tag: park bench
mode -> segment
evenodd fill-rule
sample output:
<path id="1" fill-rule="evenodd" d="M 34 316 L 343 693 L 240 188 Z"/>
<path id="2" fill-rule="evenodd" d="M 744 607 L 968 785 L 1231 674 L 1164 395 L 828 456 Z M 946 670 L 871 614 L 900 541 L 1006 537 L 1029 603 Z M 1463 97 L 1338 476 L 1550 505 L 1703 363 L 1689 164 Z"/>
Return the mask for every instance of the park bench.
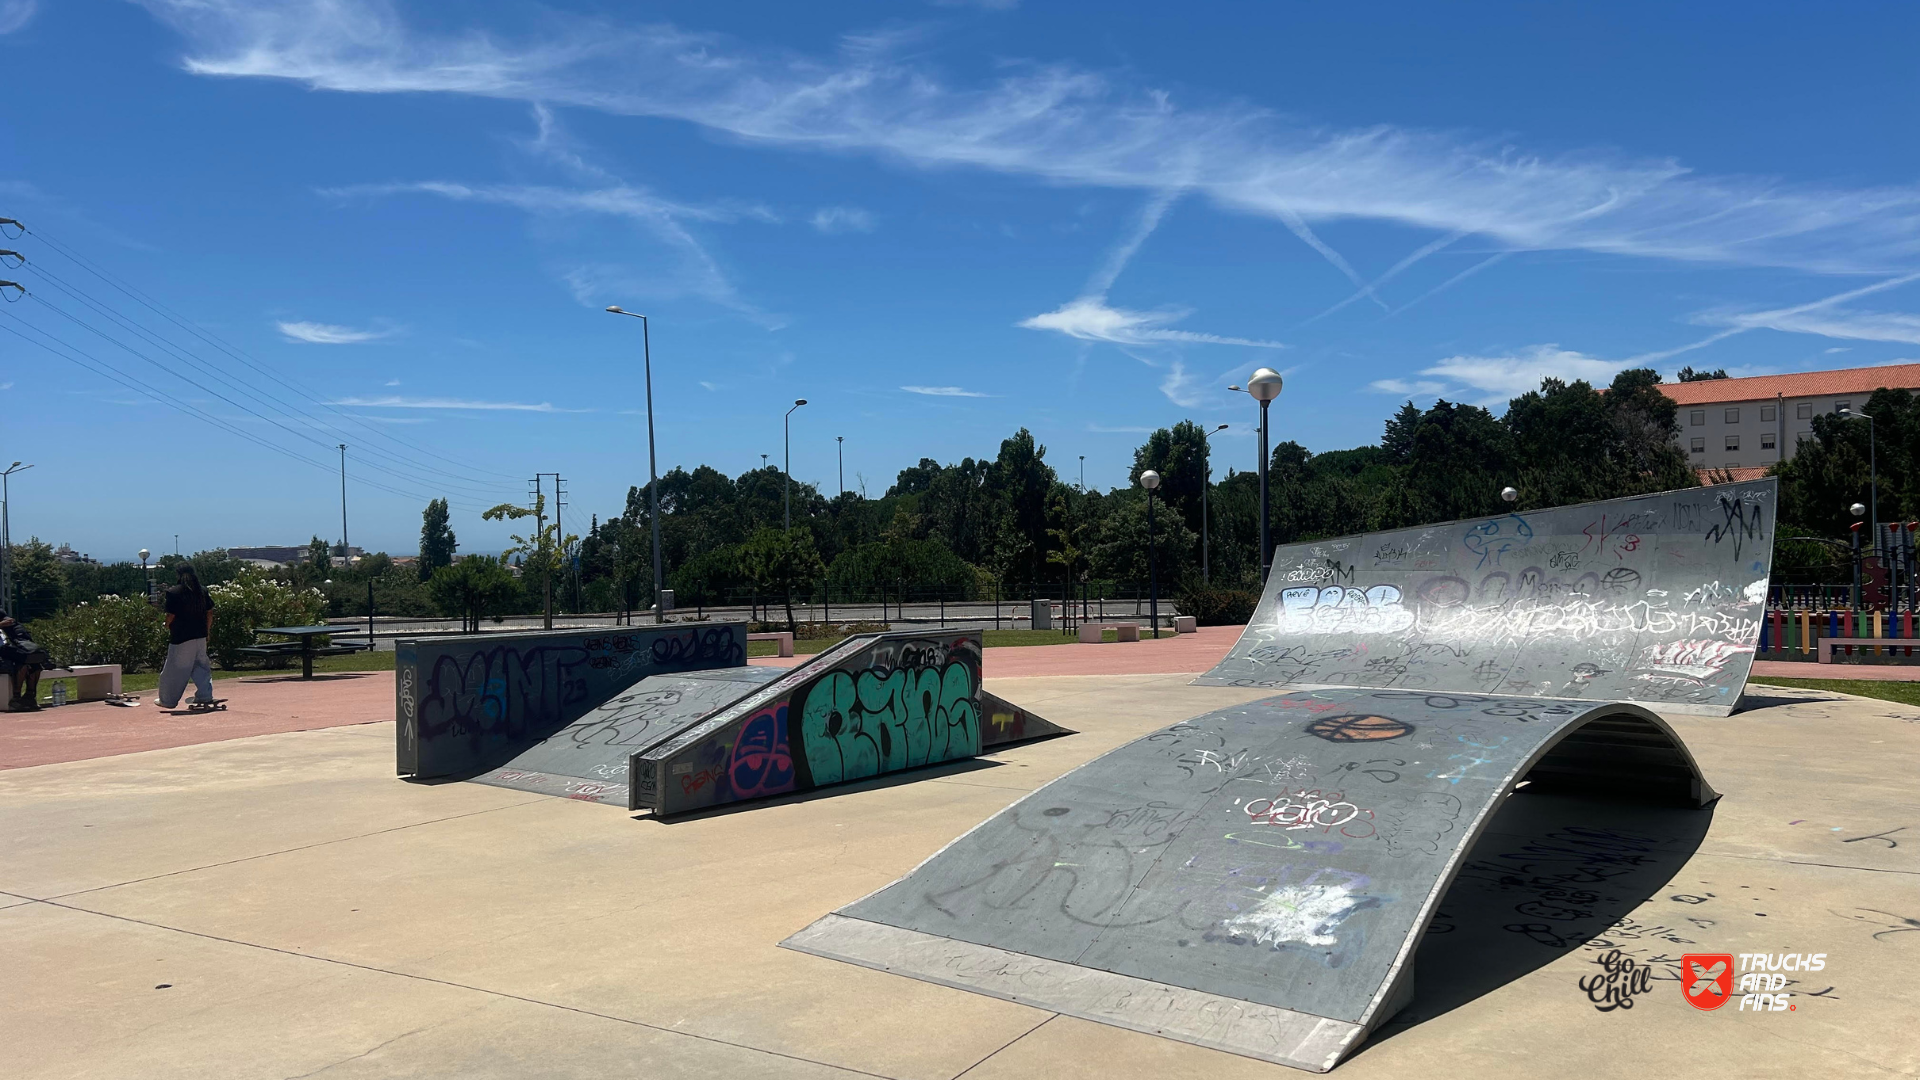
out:
<path id="1" fill-rule="evenodd" d="M 1896 650 L 1904 648 L 1906 655 L 1911 657 L 1914 639 L 1861 638 L 1833 637 L 1835 638 L 1821 638 L 1818 643 L 1818 662 L 1822 664 L 1832 664 L 1833 651 L 1836 646 L 1843 647 L 1859 646 L 1863 648 L 1871 646 L 1886 646 L 1889 651 L 1888 655 L 1897 655 Z"/>
<path id="2" fill-rule="evenodd" d="M 794 636 L 792 632 L 781 632 L 751 633 L 747 635 L 747 641 L 772 641 L 777 643 L 777 652 L 780 657 L 794 657 Z"/>
<path id="3" fill-rule="evenodd" d="M 1101 643 L 1103 632 L 1110 629 L 1115 631 L 1117 642 L 1137 642 L 1140 638 L 1140 627 L 1137 623 L 1125 622 L 1103 623 L 1091 621 L 1084 621 L 1079 624 L 1078 639 L 1080 643 Z"/>
<path id="4" fill-rule="evenodd" d="M 72 679 L 76 682 L 75 701 L 101 700 L 121 692 L 123 666 L 116 664 L 97 665 L 77 665 L 71 668 L 51 668 L 43 672 L 41 680 Z M 12 675 L 0 673 L 0 690 L 4 690 L 4 700 L 10 700 L 13 695 Z"/>

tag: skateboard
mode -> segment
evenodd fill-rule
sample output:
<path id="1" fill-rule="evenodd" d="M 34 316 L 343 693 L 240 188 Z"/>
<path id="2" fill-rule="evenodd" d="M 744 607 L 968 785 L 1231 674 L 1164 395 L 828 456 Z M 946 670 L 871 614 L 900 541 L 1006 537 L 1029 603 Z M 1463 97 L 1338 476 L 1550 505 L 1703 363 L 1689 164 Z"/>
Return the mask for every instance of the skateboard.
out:
<path id="1" fill-rule="evenodd" d="M 104 700 L 106 704 L 121 707 L 137 707 L 140 703 L 139 696 L 120 694 L 109 694 Z"/>
<path id="2" fill-rule="evenodd" d="M 227 699 L 216 699 L 205 702 L 198 702 L 190 701 L 185 704 L 185 708 L 190 712 L 195 713 L 213 711 L 225 711 Z"/>

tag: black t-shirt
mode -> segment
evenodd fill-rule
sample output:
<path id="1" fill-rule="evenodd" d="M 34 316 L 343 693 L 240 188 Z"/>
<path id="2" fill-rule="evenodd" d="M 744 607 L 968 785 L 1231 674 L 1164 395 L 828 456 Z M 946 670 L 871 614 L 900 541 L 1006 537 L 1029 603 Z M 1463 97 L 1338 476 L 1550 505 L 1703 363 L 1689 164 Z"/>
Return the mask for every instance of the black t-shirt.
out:
<path id="1" fill-rule="evenodd" d="M 183 586 L 177 585 L 168 588 L 165 593 L 164 610 L 174 616 L 170 629 L 171 644 L 180 644 L 193 640 L 207 637 L 208 631 L 207 613 L 215 606 L 212 597 L 203 593 L 196 595 Z"/>

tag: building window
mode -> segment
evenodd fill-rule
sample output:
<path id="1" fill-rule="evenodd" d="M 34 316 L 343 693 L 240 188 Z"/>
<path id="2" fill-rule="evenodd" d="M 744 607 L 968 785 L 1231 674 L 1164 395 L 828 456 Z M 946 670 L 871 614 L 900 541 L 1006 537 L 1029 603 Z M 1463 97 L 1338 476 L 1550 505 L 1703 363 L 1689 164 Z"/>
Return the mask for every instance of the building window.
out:
<path id="1" fill-rule="evenodd" d="M 1764 450 L 1771 450 L 1776 449 L 1776 434 L 1769 432 L 1761 434 L 1760 441 L 1760 447 Z"/>
<path id="2" fill-rule="evenodd" d="M 1762 422 L 1772 422 L 1776 420 L 1776 407 L 1772 406 L 1762 406 L 1760 412 L 1760 418 Z"/>
<path id="3" fill-rule="evenodd" d="M 1835 405 L 1835 411 L 1850 411 L 1850 401 L 1844 400 L 1836 400 Z"/>
<path id="4" fill-rule="evenodd" d="M 1689 422 L 1691 426 L 1703 426 L 1705 423 L 1705 416 L 1706 414 L 1704 410 L 1695 410 L 1690 413 Z"/>
<path id="5" fill-rule="evenodd" d="M 1739 410 L 1736 408 L 1730 408 L 1725 410 L 1724 417 L 1724 421 L 1729 424 L 1735 424 L 1739 423 Z"/>
<path id="6" fill-rule="evenodd" d="M 1724 468 L 1731 469 L 1736 469 L 1742 467 L 1739 461 L 1729 461 L 1725 463 Z"/>
<path id="7" fill-rule="evenodd" d="M 1740 449 L 1740 437 L 1737 435 L 1727 435 L 1725 438 L 1725 450 L 1730 451 L 1736 451 Z"/>
<path id="8" fill-rule="evenodd" d="M 1810 419 L 1813 414 L 1813 407 L 1811 403 L 1799 403 L 1796 408 L 1796 417 L 1800 419 Z"/>
<path id="9" fill-rule="evenodd" d="M 1695 454 L 1700 454 L 1705 452 L 1705 447 L 1706 441 L 1704 437 L 1696 437 L 1691 439 L 1691 452 Z"/>

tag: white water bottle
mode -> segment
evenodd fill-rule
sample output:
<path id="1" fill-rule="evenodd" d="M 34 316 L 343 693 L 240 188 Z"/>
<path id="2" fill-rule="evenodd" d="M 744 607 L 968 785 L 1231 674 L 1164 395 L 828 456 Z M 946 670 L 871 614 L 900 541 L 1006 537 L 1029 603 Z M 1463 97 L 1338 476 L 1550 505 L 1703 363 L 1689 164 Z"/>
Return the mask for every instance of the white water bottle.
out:
<path id="1" fill-rule="evenodd" d="M 54 682 L 52 690 L 52 704 L 57 707 L 66 705 L 67 699 L 67 686 L 64 680 Z"/>

